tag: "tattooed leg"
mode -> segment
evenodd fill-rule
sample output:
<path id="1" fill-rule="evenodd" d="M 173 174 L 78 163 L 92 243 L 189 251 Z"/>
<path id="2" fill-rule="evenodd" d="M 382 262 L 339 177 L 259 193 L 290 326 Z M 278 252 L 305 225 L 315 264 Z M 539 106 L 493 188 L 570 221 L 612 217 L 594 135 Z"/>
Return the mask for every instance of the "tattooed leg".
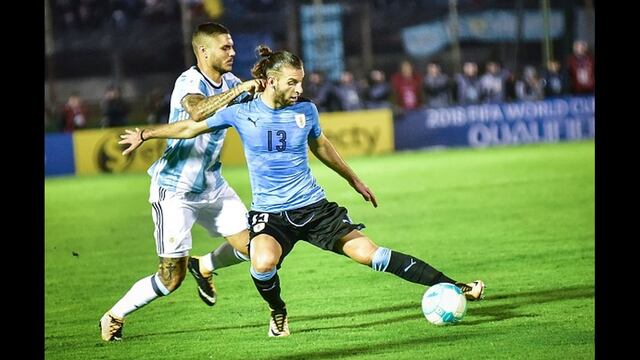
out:
<path id="1" fill-rule="evenodd" d="M 171 292 L 178 288 L 184 279 L 186 274 L 188 257 L 182 257 L 180 258 L 160 258 L 160 262 L 158 268 L 158 276 L 165 287 Z"/>

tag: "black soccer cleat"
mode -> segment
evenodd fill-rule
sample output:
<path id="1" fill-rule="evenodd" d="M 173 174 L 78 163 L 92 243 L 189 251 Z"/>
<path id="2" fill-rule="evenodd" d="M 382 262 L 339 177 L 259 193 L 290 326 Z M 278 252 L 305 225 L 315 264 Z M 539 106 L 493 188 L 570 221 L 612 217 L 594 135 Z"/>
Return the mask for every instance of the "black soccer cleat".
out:
<path id="1" fill-rule="evenodd" d="M 213 280 L 213 273 L 207 277 L 200 271 L 199 257 L 194 256 L 189 258 L 188 265 L 188 270 L 193 276 L 197 283 L 198 289 L 198 294 L 204 303 L 210 306 L 216 305 L 217 296 L 215 286 Z"/>

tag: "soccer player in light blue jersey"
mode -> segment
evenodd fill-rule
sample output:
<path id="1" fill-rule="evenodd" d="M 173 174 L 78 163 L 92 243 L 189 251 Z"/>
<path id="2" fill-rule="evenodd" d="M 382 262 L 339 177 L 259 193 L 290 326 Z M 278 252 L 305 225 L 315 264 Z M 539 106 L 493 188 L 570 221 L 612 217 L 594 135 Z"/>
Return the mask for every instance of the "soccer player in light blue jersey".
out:
<path id="1" fill-rule="evenodd" d="M 251 227 L 250 239 L 251 276 L 260 294 L 268 304 L 271 311 L 268 335 L 272 337 L 289 336 L 289 330 L 285 303 L 280 295 L 281 287 L 277 270 L 298 240 L 306 241 L 322 249 L 346 256 L 377 271 L 392 273 L 408 281 L 428 286 L 443 282 L 456 284 L 470 301 L 483 298 L 484 284 L 479 280 L 467 284 L 455 281 L 418 258 L 377 245 L 362 232 L 364 225 L 352 222 L 345 208 L 327 200 L 324 192 L 312 175 L 307 156 L 307 148 L 327 166 L 339 174 L 367 201 L 377 208 L 377 201 L 373 193 L 343 160 L 321 130 L 316 105 L 301 98 L 304 73 L 302 62 L 297 56 L 285 51 L 274 53 L 264 45 L 257 49 L 262 59 L 252 69 L 253 77 L 266 80 L 265 91 L 254 99 L 223 109 L 204 122 L 189 120 L 174 123 L 149 130 L 127 130 L 119 143 L 131 145 L 123 152 L 127 153 L 139 147 L 143 140 L 154 138 L 186 138 L 232 126 L 236 128 L 242 140 L 249 170 L 253 197 L 249 214 Z"/>
<path id="2" fill-rule="evenodd" d="M 167 295 L 179 287 L 188 269 L 197 280 L 199 297 L 208 305 L 214 305 L 217 300 L 212 278 L 213 270 L 248 260 L 248 243 L 249 237 L 246 208 L 235 192 L 227 183 L 221 173 L 220 153 L 226 132 L 224 128 L 192 139 L 168 140 L 164 154 L 148 170 L 151 180 L 149 201 L 152 206 L 152 216 L 155 226 L 156 251 L 159 257 L 159 266 L 157 272 L 138 281 L 131 288 L 100 320 L 101 337 L 106 341 L 120 340 L 125 316 L 159 297 Z M 251 95 L 262 88 L 262 83 L 259 79 L 242 82 L 231 72 L 235 54 L 233 41 L 228 29 L 217 23 L 206 23 L 198 26 L 192 36 L 192 45 L 198 63 L 184 72 L 177 78 L 171 98 L 170 124 L 189 118 L 193 121 L 205 120 L 234 100 Z M 196 222 L 205 228 L 211 236 L 223 236 L 227 241 L 210 254 L 200 257 L 188 257 L 192 246 L 191 228 Z"/>

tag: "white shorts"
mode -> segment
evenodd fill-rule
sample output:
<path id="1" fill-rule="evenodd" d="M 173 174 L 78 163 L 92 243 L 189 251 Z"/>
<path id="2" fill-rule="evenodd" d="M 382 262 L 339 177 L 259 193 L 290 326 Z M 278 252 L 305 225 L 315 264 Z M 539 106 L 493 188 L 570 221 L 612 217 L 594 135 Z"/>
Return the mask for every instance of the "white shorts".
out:
<path id="1" fill-rule="evenodd" d="M 156 241 L 156 250 L 159 257 L 175 258 L 188 256 L 192 246 L 191 228 L 196 222 L 205 228 L 212 237 L 224 237 L 236 234 L 248 228 L 247 215 L 247 209 L 233 189 L 226 183 L 217 189 L 199 194 L 169 191 L 154 184 L 151 185 L 149 201 L 152 206 L 152 215 L 155 226 L 154 236 Z"/>

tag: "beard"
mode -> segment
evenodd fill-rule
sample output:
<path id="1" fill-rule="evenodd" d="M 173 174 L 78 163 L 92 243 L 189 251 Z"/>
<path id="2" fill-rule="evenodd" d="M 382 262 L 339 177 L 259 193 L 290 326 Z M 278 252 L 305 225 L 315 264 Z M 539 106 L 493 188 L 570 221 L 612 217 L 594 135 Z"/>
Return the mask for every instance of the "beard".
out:
<path id="1" fill-rule="evenodd" d="M 285 106 L 292 105 L 293 101 L 287 95 L 285 92 L 278 92 L 276 91 L 274 98 L 276 104 L 279 104 L 284 107 Z"/>
<path id="2" fill-rule="evenodd" d="M 232 70 L 232 65 L 227 64 L 223 62 L 219 62 L 219 63 L 212 64 L 212 66 L 211 67 L 217 72 L 221 74 L 222 74 L 233 71 Z"/>

